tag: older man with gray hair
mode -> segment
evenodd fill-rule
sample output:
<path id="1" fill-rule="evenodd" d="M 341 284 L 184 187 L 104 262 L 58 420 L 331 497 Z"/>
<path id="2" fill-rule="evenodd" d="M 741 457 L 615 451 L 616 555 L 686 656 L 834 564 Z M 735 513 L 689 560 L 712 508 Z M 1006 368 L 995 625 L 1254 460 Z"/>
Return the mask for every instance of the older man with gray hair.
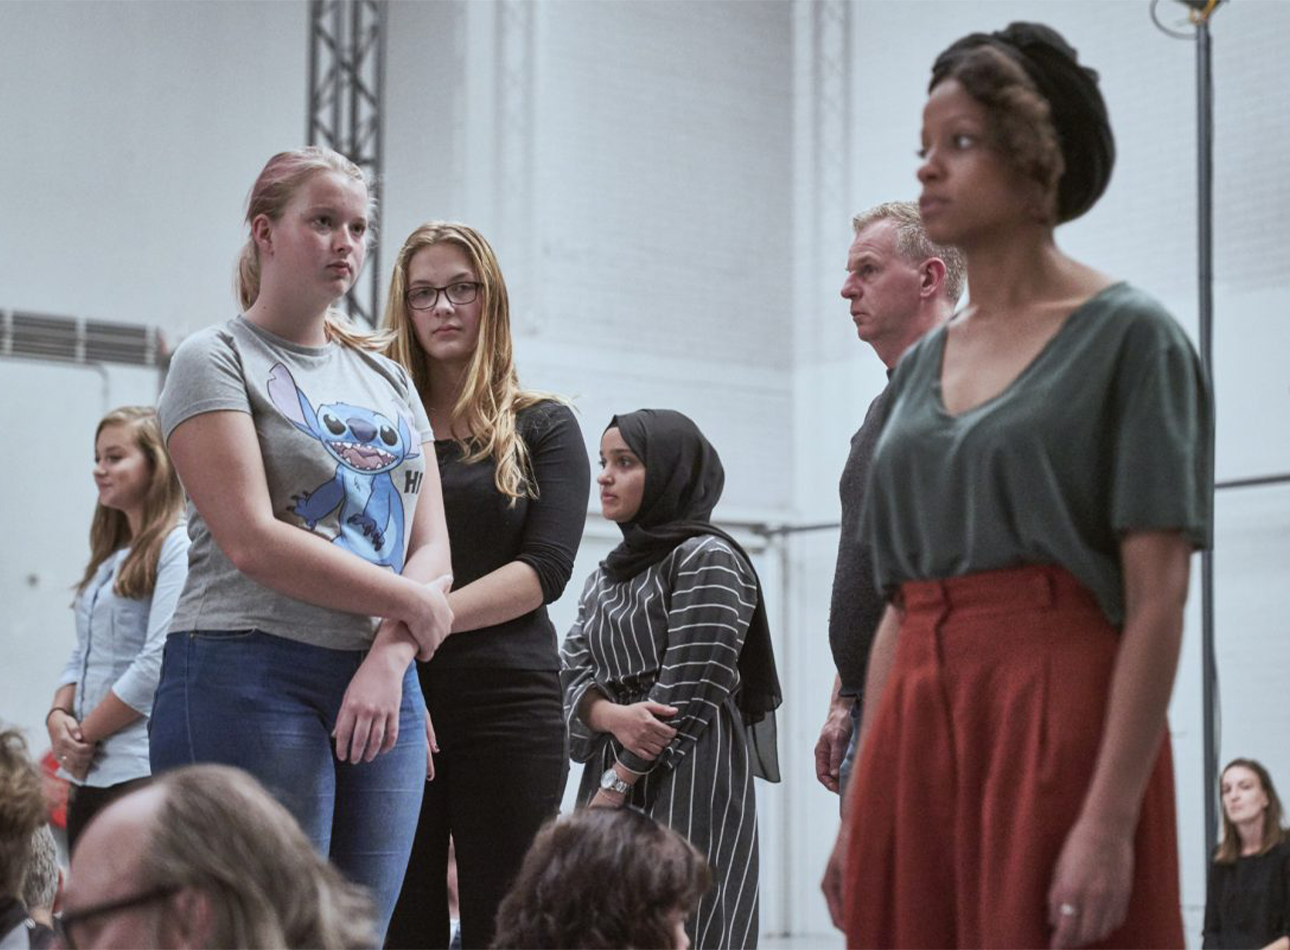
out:
<path id="1" fill-rule="evenodd" d="M 905 351 L 935 326 L 949 318 L 964 286 L 964 263 L 957 250 L 929 242 L 916 203 L 888 201 L 854 217 L 854 239 L 849 250 L 841 296 L 847 300 L 859 339 L 868 344 L 887 367 L 888 377 Z M 869 652 L 885 604 L 875 587 L 871 557 L 859 540 L 859 521 L 870 462 L 885 414 L 886 388 L 871 402 L 862 424 L 851 440 L 851 450 L 840 479 L 841 529 L 829 621 L 830 642 L 837 672 L 827 717 L 815 749 L 817 778 L 828 789 L 843 794 L 853 759 Z"/>
<path id="2" fill-rule="evenodd" d="M 156 947 L 191 948 L 319 948 L 345 950 L 378 944 L 370 900 L 363 889 L 342 879 L 338 871 L 317 854 L 291 814 L 250 775 L 229 766 L 204 764 L 177 768 L 155 777 L 148 785 L 119 797 L 94 817 L 78 842 L 70 867 L 60 927 L 63 946 L 87 948 Z"/>

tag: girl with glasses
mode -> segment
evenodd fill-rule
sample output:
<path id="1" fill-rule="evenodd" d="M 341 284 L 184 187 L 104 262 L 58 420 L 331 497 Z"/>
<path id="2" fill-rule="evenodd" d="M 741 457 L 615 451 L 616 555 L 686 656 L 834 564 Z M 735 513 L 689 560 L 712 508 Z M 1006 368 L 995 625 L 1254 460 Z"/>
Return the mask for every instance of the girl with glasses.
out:
<path id="1" fill-rule="evenodd" d="M 452 632 L 431 661 L 418 667 L 436 745 L 433 781 L 427 786 L 414 848 L 386 945 L 394 947 L 447 947 L 450 940 L 447 886 L 449 836 L 455 848 L 463 947 L 487 947 L 492 943 L 497 909 L 541 824 L 558 812 L 567 773 L 556 635 L 545 606 L 560 596 L 570 576 L 584 526 L 590 476 L 581 430 L 565 399 L 520 387 L 513 362 L 507 289 L 493 249 L 475 229 L 462 224 L 434 222 L 416 229 L 405 241 L 395 262 L 383 326 L 395 337 L 386 353 L 405 367 L 420 393 L 433 428 L 452 554 Z"/>
<path id="2" fill-rule="evenodd" d="M 191 567 L 166 645 L 150 740 L 153 771 L 198 761 L 236 765 L 255 775 L 293 814 L 320 853 L 373 894 L 382 933 L 402 882 L 428 766 L 423 703 L 412 660 L 432 654 L 452 623 L 446 595 L 450 562 L 430 426 L 405 370 L 375 351 L 379 341 L 361 333 L 330 308 L 352 285 L 365 259 L 370 198 L 358 166 L 328 148 L 310 147 L 273 156 L 255 181 L 246 218 L 251 233 L 238 264 L 237 285 L 241 314 L 189 337 L 174 354 L 159 411 L 175 465 L 190 498 Z"/>

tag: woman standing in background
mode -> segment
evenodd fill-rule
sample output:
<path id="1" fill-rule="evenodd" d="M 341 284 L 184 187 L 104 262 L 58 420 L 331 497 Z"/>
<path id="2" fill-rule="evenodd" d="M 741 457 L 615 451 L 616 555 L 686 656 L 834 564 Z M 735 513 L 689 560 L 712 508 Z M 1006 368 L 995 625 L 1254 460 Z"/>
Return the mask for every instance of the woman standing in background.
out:
<path id="1" fill-rule="evenodd" d="M 715 449 L 690 419 L 676 411 L 647 409 L 615 416 L 601 438 L 601 506 L 605 519 L 618 523 L 624 538 L 586 583 L 575 622 L 562 647 L 565 708 L 574 760 L 586 763 L 578 799 L 582 805 L 636 808 L 683 835 L 704 855 L 712 871 L 714 887 L 702 896 L 685 929 L 694 948 L 755 948 L 759 937 L 759 843 L 754 776 L 779 781 L 771 715 L 781 699 L 759 579 L 742 547 L 709 520 L 724 487 L 724 471 Z"/>
<path id="2" fill-rule="evenodd" d="M 93 475 L 99 492 L 90 530 L 91 555 L 75 596 L 76 645 L 62 673 L 46 722 L 60 776 L 70 781 L 67 820 L 69 853 L 94 813 L 150 775 L 147 725 L 159 676 L 164 639 L 187 574 L 188 538 L 182 521 L 183 493 L 164 446 L 155 411 L 147 407 L 121 407 L 105 415 L 96 428 Z"/>
<path id="3" fill-rule="evenodd" d="M 463 947 L 488 947 L 492 942 L 497 910 L 539 827 L 558 812 L 568 768 L 561 702 L 556 634 L 545 606 L 559 598 L 570 576 L 585 522 L 590 475 L 581 431 L 567 402 L 549 394 L 521 389 L 513 362 L 507 289 L 493 249 L 477 231 L 463 224 L 435 222 L 420 227 L 405 240 L 395 263 L 384 324 L 395 335 L 388 354 L 406 368 L 422 397 L 433 428 L 452 554 L 451 634 L 419 672 L 436 743 L 434 779 L 427 787 L 408 871 L 387 940 L 390 947 L 448 947 L 449 923 L 446 877 L 450 835 L 455 849 Z"/>
<path id="4" fill-rule="evenodd" d="M 430 656 L 450 627 L 448 544 L 429 425 L 407 374 L 329 307 L 351 287 L 365 260 L 369 203 L 366 181 L 357 166 L 329 149 L 312 146 L 270 158 L 252 188 L 246 218 L 251 234 L 240 259 L 237 282 L 243 314 L 189 336 L 174 354 L 158 411 L 176 467 L 190 498 L 191 567 L 166 644 L 150 739 L 153 770 L 208 761 L 242 767 L 257 778 L 290 810 L 316 848 L 352 880 L 371 889 L 382 934 L 402 882 L 428 767 L 423 703 L 412 663 L 415 654 Z"/>
<path id="5" fill-rule="evenodd" d="M 1223 836 L 1210 869 L 1204 927 L 1204 948 L 1267 948 L 1271 950 L 1290 950 L 1290 841 L 1282 825 L 1283 809 L 1268 771 L 1256 760 L 1239 758 L 1229 763 L 1222 772 L 1219 791 L 1223 810 Z"/>

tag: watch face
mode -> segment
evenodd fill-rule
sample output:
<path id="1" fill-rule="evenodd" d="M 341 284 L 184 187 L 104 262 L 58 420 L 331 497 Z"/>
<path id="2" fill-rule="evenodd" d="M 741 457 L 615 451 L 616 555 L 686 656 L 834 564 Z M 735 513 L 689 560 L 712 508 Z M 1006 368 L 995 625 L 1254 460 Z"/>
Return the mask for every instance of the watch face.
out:
<path id="1" fill-rule="evenodd" d="M 620 781 L 619 777 L 614 769 L 610 768 L 603 773 L 600 780 L 600 788 L 607 790 L 614 790 L 616 786 Z"/>

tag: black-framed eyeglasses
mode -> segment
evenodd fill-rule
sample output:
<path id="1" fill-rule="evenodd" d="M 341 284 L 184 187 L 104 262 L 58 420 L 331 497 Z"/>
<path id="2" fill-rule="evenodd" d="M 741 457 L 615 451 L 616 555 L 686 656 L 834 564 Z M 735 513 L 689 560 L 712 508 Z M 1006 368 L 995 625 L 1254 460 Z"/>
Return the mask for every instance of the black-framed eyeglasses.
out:
<path id="1" fill-rule="evenodd" d="M 70 950 L 76 950 L 76 945 L 73 935 L 73 929 L 88 920 L 168 898 L 179 892 L 182 888 L 176 885 L 163 885 L 135 895 L 73 911 L 55 915 L 53 919 L 54 929 L 60 945 Z"/>
<path id="2" fill-rule="evenodd" d="M 424 285 L 417 286 L 408 291 L 405 298 L 409 306 L 417 310 L 427 310 L 433 308 L 437 302 L 441 291 L 453 305 L 465 305 L 474 301 L 483 282 L 471 281 L 458 281 L 444 287 Z"/>

